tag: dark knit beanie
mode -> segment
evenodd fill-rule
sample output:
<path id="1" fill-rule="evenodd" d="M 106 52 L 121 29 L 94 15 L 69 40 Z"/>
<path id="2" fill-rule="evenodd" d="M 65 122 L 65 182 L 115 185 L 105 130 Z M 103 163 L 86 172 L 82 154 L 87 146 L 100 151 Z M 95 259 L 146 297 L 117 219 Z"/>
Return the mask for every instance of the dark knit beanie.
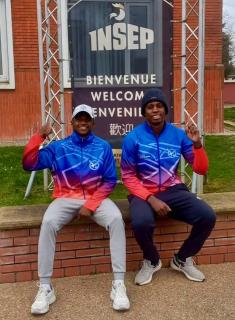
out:
<path id="1" fill-rule="evenodd" d="M 149 102 L 156 101 L 161 102 L 164 106 L 166 115 L 168 112 L 168 106 L 166 98 L 162 90 L 161 90 L 157 88 L 155 89 L 149 89 L 144 95 L 143 100 L 142 98 L 141 109 L 141 113 L 144 117 L 145 111 L 145 107 Z"/>

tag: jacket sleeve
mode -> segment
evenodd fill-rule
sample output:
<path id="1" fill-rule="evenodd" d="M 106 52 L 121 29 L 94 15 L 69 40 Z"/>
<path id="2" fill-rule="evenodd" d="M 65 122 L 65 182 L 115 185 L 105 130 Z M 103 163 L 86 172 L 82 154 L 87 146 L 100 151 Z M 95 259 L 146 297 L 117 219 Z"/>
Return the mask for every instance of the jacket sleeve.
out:
<path id="1" fill-rule="evenodd" d="M 205 175 L 207 172 L 209 167 L 209 163 L 207 155 L 205 149 L 202 147 L 197 149 L 193 147 L 194 159 L 193 163 L 192 168 L 194 172 L 201 175 Z"/>
<path id="2" fill-rule="evenodd" d="M 53 157 L 53 153 L 50 145 L 41 149 L 40 148 L 40 147 L 44 140 L 44 138 L 40 136 L 41 135 L 37 133 L 32 136 L 25 148 L 23 154 L 23 158 L 22 162 L 23 164 L 23 168 L 28 171 L 32 171 L 41 170 L 47 168 L 51 169 L 52 165 Z"/>
<path id="3" fill-rule="evenodd" d="M 184 137 L 182 143 L 182 153 L 185 159 L 191 166 L 193 171 L 198 174 L 202 175 L 206 174 L 208 170 L 209 164 L 208 158 L 205 150 L 203 147 L 199 148 L 195 148 L 193 145 L 192 141 L 188 138 L 186 134 L 184 132 Z"/>
<path id="4" fill-rule="evenodd" d="M 84 207 L 94 212 L 96 210 L 103 200 L 107 198 L 113 191 L 117 182 L 116 168 L 115 161 L 112 151 L 112 150 L 109 144 L 108 143 L 105 147 L 105 152 L 103 166 L 103 173 L 102 182 L 101 184 L 94 193 L 91 198 L 84 203 Z"/>
<path id="5" fill-rule="evenodd" d="M 140 179 L 138 178 L 137 173 L 137 155 L 138 149 L 137 151 L 136 146 L 133 137 L 127 136 L 124 140 L 122 151 L 121 165 L 121 169 L 122 179 L 124 184 L 130 193 L 142 199 L 146 200 L 151 194 L 142 184 Z"/>

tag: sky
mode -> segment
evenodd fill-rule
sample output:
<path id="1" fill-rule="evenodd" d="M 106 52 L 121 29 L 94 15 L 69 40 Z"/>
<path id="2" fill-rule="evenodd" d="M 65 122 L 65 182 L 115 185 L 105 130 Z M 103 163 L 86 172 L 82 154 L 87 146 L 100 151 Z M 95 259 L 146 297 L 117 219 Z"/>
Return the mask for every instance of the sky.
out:
<path id="1" fill-rule="evenodd" d="M 234 51 L 235 53 L 235 0 L 223 0 L 223 17 L 227 17 L 225 19 L 225 21 L 228 21 L 227 26 L 228 24 L 228 30 L 232 31 L 233 53 Z M 235 65 L 235 58 L 233 58 L 233 61 Z"/>
<path id="2" fill-rule="evenodd" d="M 223 0 L 223 16 L 225 15 L 227 16 L 228 14 L 229 18 L 229 22 L 231 25 L 232 28 L 233 26 L 233 30 L 235 33 L 235 0 Z"/>

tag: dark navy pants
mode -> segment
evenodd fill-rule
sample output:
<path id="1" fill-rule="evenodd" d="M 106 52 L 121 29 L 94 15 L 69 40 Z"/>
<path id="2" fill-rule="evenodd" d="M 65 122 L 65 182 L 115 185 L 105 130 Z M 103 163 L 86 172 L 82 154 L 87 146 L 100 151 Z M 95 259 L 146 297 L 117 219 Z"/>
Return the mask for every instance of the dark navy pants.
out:
<path id="1" fill-rule="evenodd" d="M 193 226 L 189 237 L 185 240 L 178 253 L 178 258 L 184 261 L 188 257 L 194 256 L 201 248 L 211 232 L 215 224 L 216 216 L 212 208 L 202 200 L 197 198 L 195 194 L 191 193 L 188 189 L 185 184 L 182 183 L 169 188 L 165 191 L 156 194 L 155 197 L 165 202 L 172 210 L 168 215 L 170 217 L 177 220 L 183 221 Z M 153 242 L 153 236 L 157 214 L 153 210 L 150 204 L 146 201 L 138 197 L 132 195 L 128 197 L 130 204 L 130 208 L 132 225 L 135 237 L 139 245 L 143 252 L 144 259 L 150 260 L 154 265 L 158 263 L 159 258 L 159 254 Z"/>

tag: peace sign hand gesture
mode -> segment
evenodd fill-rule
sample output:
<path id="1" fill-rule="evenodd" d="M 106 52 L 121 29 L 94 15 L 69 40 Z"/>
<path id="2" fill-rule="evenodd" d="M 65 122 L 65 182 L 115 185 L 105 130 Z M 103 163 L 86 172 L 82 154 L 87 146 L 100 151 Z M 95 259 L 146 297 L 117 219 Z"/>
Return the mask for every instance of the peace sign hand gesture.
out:
<path id="1" fill-rule="evenodd" d="M 39 133 L 42 137 L 46 139 L 52 131 L 52 127 L 51 126 L 48 122 L 44 124 L 39 131 Z"/>
<path id="2" fill-rule="evenodd" d="M 189 123 L 186 127 L 186 129 L 185 130 L 188 137 L 193 143 L 194 147 L 196 148 L 200 148 L 202 145 L 199 131 L 197 127 L 192 123 Z"/>

